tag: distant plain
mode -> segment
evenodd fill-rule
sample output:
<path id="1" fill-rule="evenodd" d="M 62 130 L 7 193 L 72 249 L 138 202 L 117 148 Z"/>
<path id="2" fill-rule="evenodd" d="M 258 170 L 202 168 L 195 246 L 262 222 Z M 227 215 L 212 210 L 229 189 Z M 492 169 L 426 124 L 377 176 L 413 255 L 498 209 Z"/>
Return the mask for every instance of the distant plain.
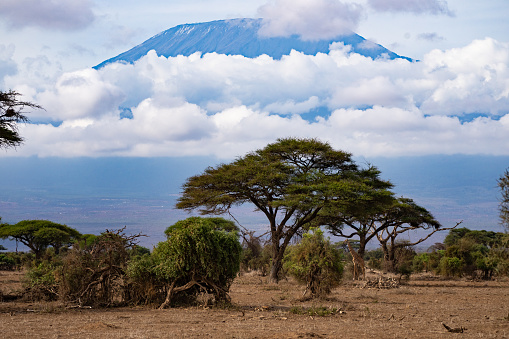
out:
<path id="1" fill-rule="evenodd" d="M 150 248 L 164 239 L 165 228 L 189 216 L 187 212 L 175 209 L 175 203 L 182 185 L 189 176 L 200 174 L 207 167 L 230 161 L 207 157 L 167 158 L 34 158 L 3 158 L 0 162 L 0 214 L 2 222 L 13 223 L 26 219 L 46 219 L 66 224 L 77 229 L 82 233 L 98 234 L 106 229 L 117 229 L 127 225 L 126 233 L 145 233 L 140 244 Z M 451 155 L 445 156 L 386 158 L 355 158 L 359 165 L 373 164 L 382 171 L 382 177 L 393 182 L 396 195 L 411 198 L 429 210 L 446 228 L 462 220 L 464 227 L 497 231 L 503 231 L 498 221 L 498 207 L 500 194 L 497 187 L 497 180 L 509 166 L 509 157 Z M 261 232 L 266 229 L 266 223 L 261 213 L 253 213 L 253 206 L 246 205 L 234 211 L 233 215 L 246 227 Z M 11 250 L 15 248 L 15 242 L 3 240 L 2 244 Z M 428 244 L 441 240 L 445 234 L 429 239 Z"/>

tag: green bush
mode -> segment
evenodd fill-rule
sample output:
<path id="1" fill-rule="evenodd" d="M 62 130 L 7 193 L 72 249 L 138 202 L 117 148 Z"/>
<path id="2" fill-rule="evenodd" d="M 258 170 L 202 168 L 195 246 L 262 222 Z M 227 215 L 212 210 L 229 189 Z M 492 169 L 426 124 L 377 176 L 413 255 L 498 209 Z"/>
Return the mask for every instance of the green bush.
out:
<path id="1" fill-rule="evenodd" d="M 306 284 L 305 296 L 308 291 L 311 297 L 323 296 L 330 293 L 331 289 L 339 285 L 343 271 L 343 267 L 341 261 L 341 251 L 334 247 L 329 240 L 324 238 L 323 232 L 318 228 L 311 228 L 309 232 L 304 234 L 301 243 L 288 247 L 284 260 L 284 269 L 300 282 Z"/>
<path id="2" fill-rule="evenodd" d="M 156 274 L 157 270 L 154 268 L 159 264 L 156 260 L 155 256 L 149 253 L 145 253 L 143 254 L 132 257 L 127 267 L 128 285 L 129 285 L 128 292 L 129 290 L 128 300 L 133 304 L 146 304 L 163 303 L 167 292 L 167 286 L 166 281 Z"/>
<path id="3" fill-rule="evenodd" d="M 442 257 L 439 264 L 439 271 L 441 275 L 443 275 L 451 277 L 458 276 L 456 277 L 461 277 L 463 273 L 464 261 L 465 260 L 455 257 L 449 257 L 445 256 L 447 257 Z"/>
<path id="4" fill-rule="evenodd" d="M 57 260 L 52 261 L 43 261 L 32 267 L 28 270 L 23 282 L 25 287 L 24 298 L 35 301 L 40 300 L 57 300 L 58 298 L 59 281 L 58 277 L 61 266 L 61 262 Z"/>
<path id="5" fill-rule="evenodd" d="M 412 264 L 414 273 L 415 272 L 420 272 L 424 271 L 426 272 L 430 271 L 431 267 L 430 266 L 430 254 L 428 253 L 422 253 L 414 255 Z"/>
<path id="6" fill-rule="evenodd" d="M 144 286 L 140 279 L 153 281 L 152 287 L 155 291 L 160 290 L 162 286 L 166 292 L 166 297 L 160 308 L 168 307 L 178 300 L 175 296 L 187 302 L 195 301 L 201 293 L 212 295 L 215 301 L 229 301 L 228 291 L 240 268 L 240 258 L 242 249 L 236 232 L 227 230 L 216 225 L 224 223 L 216 218 L 188 218 L 168 228 L 166 232 L 168 240 L 157 245 L 150 257 L 142 257 L 131 262 L 128 269 L 132 283 L 139 287 Z M 210 219 L 215 219 L 212 223 Z"/>
<path id="7" fill-rule="evenodd" d="M 14 270 L 16 267 L 16 262 L 13 258 L 8 256 L 7 254 L 1 253 L 0 254 L 0 270 Z"/>

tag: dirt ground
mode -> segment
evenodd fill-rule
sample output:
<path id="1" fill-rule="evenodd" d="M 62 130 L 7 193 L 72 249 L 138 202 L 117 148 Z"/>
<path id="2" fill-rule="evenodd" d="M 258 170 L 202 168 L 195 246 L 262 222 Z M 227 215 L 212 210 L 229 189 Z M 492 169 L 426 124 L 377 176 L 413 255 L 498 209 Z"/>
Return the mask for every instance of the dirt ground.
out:
<path id="1" fill-rule="evenodd" d="M 493 281 L 444 280 L 428 275 L 419 275 L 397 288 L 384 289 L 372 288 L 362 288 L 363 283 L 345 282 L 326 299 L 304 301 L 300 299 L 304 288 L 292 281 L 283 281 L 278 284 L 268 283 L 266 278 L 253 274 L 245 274 L 237 278 L 231 290 L 233 306 L 227 309 L 192 307 L 160 310 L 149 307 L 98 309 L 70 308 L 55 302 L 28 303 L 8 300 L 21 286 L 19 282 L 22 273 L 0 271 L 0 289 L 4 297 L 0 305 L 0 337 L 6 338 L 339 338 L 509 338 L 509 280 Z M 337 310 L 332 315 L 320 316 L 306 314 L 311 309 Z M 442 322 L 452 328 L 464 328 L 463 333 L 450 333 L 443 327 Z M 381 276 L 371 273 L 371 279 Z"/>

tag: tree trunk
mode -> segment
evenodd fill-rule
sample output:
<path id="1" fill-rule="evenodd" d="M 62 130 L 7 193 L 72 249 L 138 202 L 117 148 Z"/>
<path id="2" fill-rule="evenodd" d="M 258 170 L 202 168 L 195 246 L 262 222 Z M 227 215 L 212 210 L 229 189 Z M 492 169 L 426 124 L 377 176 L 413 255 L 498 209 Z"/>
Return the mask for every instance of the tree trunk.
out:
<path id="1" fill-rule="evenodd" d="M 366 236 L 361 234 L 360 236 L 359 234 L 359 248 L 358 253 L 360 257 L 364 259 L 366 244 Z"/>
<path id="2" fill-rule="evenodd" d="M 271 282 L 278 283 L 279 281 L 279 273 L 281 269 L 282 264 L 281 261 L 277 261 L 277 259 L 273 259 L 269 279 Z"/>
<path id="3" fill-rule="evenodd" d="M 389 250 L 387 245 L 387 241 L 380 241 L 380 243 L 383 253 L 384 267 L 384 271 L 387 272 L 392 272 L 394 268 L 394 264 L 392 260 L 390 258 Z"/>
<path id="4" fill-rule="evenodd" d="M 269 279 L 271 282 L 278 283 L 280 278 L 280 272 L 282 268 L 282 257 L 281 252 L 284 252 L 284 249 L 278 246 L 277 252 L 275 251 L 273 252 L 272 263 Z"/>
<path id="5" fill-rule="evenodd" d="M 395 237 L 390 237 L 391 241 L 391 243 L 389 247 L 389 255 L 390 271 L 388 272 L 394 273 L 396 270 L 396 258 L 395 254 L 396 250 L 395 241 Z"/>
<path id="6" fill-rule="evenodd" d="M 279 243 L 279 238 L 277 241 L 273 241 L 272 265 L 271 267 L 269 279 L 271 282 L 278 283 L 280 279 L 280 273 L 283 265 L 282 262 L 284 254 L 284 252 L 286 248 L 285 242 L 282 244 Z"/>

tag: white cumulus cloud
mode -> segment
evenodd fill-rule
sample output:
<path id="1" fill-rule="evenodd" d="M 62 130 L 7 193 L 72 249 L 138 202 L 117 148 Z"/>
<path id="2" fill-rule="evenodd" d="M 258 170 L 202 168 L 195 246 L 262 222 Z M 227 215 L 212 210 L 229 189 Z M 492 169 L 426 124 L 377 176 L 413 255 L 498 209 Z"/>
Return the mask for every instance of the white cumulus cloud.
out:
<path id="1" fill-rule="evenodd" d="M 263 19 L 263 24 L 259 32 L 260 35 L 272 37 L 298 35 L 305 40 L 315 40 L 333 38 L 343 34 L 350 34 L 357 26 L 363 15 L 363 7 L 358 4 L 344 2 L 336 0 L 316 0 L 312 1 L 304 0 L 272 0 L 259 8 L 258 13 Z"/>

